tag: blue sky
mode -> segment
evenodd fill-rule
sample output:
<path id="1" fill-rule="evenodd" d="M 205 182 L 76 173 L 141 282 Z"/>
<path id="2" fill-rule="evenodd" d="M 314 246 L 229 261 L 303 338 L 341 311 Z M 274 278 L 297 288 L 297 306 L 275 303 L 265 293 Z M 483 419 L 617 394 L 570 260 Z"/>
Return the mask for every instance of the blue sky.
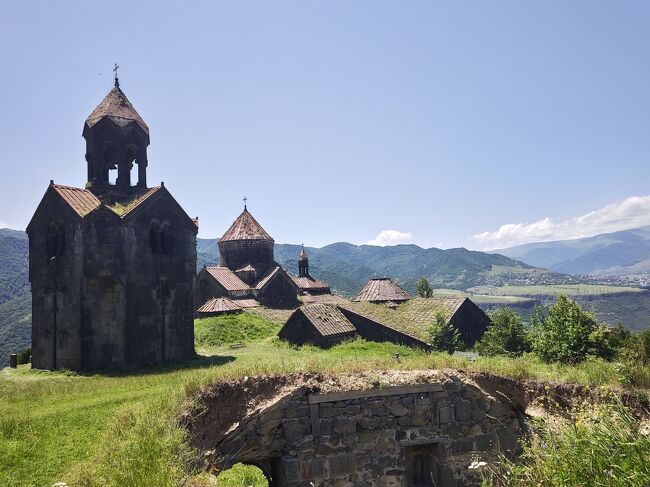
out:
<path id="1" fill-rule="evenodd" d="M 243 195 L 249 196 L 249 208 L 277 241 L 320 245 L 341 241 L 497 248 L 526 241 L 580 236 L 650 223 L 650 58 L 650 3 L 601 1 L 313 2 L 44 2 L 0 0 L 1 107 L 0 128 L 0 224 L 24 229 L 50 179 L 69 185 L 85 184 L 83 121 L 111 87 L 113 62 L 119 62 L 122 88 L 150 127 L 149 183 L 163 180 L 191 216 L 200 216 L 202 237 L 219 237 L 241 210 Z"/>

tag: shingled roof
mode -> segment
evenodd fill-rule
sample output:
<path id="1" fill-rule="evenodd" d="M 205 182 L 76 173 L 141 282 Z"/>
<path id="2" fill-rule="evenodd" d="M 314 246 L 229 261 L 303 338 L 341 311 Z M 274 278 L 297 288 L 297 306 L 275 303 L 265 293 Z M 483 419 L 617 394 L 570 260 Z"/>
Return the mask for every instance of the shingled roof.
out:
<path id="1" fill-rule="evenodd" d="M 295 312 L 301 312 L 310 322 L 319 333 L 323 336 L 327 336 L 336 335 L 344 333 L 356 332 L 356 329 L 341 312 L 336 305 L 330 304 L 309 304 L 301 307 Z"/>
<path id="2" fill-rule="evenodd" d="M 330 286 L 312 277 L 292 277 L 293 281 L 299 289 L 309 291 L 311 288 L 312 290 L 319 289 L 329 289 Z"/>
<path id="3" fill-rule="evenodd" d="M 246 208 L 243 211 L 232 224 L 219 241 L 220 242 L 242 240 L 264 240 L 273 242 L 274 241 L 271 237 L 254 218 Z"/>
<path id="4" fill-rule="evenodd" d="M 218 298 L 213 298 L 209 300 L 200 307 L 196 312 L 203 314 L 217 314 L 230 313 L 240 311 L 244 308 L 234 301 L 224 297 L 220 297 Z"/>
<path id="5" fill-rule="evenodd" d="M 148 136 L 149 132 L 149 128 L 119 87 L 114 87 L 86 119 L 85 124 L 89 129 L 104 118 L 108 118 L 121 127 L 123 127 L 133 122 L 137 123 L 145 132 Z"/>
<path id="6" fill-rule="evenodd" d="M 398 302 L 406 301 L 412 299 L 412 296 L 388 277 L 371 279 L 350 301 L 387 302 L 389 301 Z"/>
<path id="7" fill-rule="evenodd" d="M 206 267 L 206 271 L 223 287 L 228 291 L 245 291 L 250 290 L 250 287 L 239 278 L 233 271 L 226 267 L 219 266 L 217 267 Z"/>

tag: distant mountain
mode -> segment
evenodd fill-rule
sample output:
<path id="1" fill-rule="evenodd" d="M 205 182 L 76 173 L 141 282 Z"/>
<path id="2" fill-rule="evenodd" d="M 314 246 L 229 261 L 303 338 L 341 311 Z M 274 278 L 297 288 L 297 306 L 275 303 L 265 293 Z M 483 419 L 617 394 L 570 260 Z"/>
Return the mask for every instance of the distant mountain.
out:
<path id="1" fill-rule="evenodd" d="M 390 276 L 408 290 L 414 292 L 418 277 L 424 276 L 436 287 L 464 289 L 479 285 L 517 285 L 575 283 L 578 279 L 528 265 L 500 255 L 472 251 L 462 248 L 443 250 L 435 248 L 424 249 L 415 245 L 400 245 L 383 247 L 345 243 L 334 243 L 321 248 L 307 248 L 311 274 L 329 284 L 338 293 L 348 296 L 353 294 L 372 277 Z M 292 274 L 297 274 L 297 260 L 301 246 L 288 244 L 275 244 L 275 259 Z M 197 244 L 198 266 L 215 265 L 218 261 L 217 239 L 199 239 Z"/>
<path id="2" fill-rule="evenodd" d="M 28 271 L 28 240 L 25 232 L 8 229 L 0 229 L 0 304 L 1 304 L 29 290 Z"/>
<path id="3" fill-rule="evenodd" d="M 579 239 L 526 244 L 504 249 L 497 250 L 493 253 L 501 254 L 534 266 L 550 269 L 557 272 L 580 275 L 646 276 L 650 274 L 650 226 L 605 234 Z"/>

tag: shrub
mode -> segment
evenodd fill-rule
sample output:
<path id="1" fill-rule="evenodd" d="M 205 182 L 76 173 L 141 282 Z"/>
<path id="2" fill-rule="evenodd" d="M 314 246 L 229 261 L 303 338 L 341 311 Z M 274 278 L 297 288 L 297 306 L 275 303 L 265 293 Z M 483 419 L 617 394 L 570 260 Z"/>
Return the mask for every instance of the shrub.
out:
<path id="1" fill-rule="evenodd" d="M 433 294 L 433 290 L 428 280 L 424 277 L 420 277 L 417 282 L 416 287 L 416 291 L 419 296 L 423 298 L 431 298 Z"/>
<path id="2" fill-rule="evenodd" d="M 593 347 L 593 334 L 597 329 L 597 322 L 592 314 L 583 310 L 578 303 L 563 295 L 559 295 L 555 304 L 549 307 L 547 315 L 538 307 L 535 315 L 530 318 L 534 334 L 533 349 L 543 362 L 556 362 L 574 364 L 583 361 Z"/>
<path id="3" fill-rule="evenodd" d="M 17 354 L 17 363 L 20 364 L 26 364 L 30 363 L 31 353 L 31 348 L 26 348 Z"/>
<path id="4" fill-rule="evenodd" d="M 513 357 L 521 356 L 522 354 L 531 350 L 532 344 L 529 331 L 523 323 L 520 315 L 513 310 L 508 308 L 500 308 L 491 313 L 490 317 L 491 323 L 476 346 L 477 352 L 483 355 L 507 355 Z"/>
<path id="5" fill-rule="evenodd" d="M 450 323 L 447 320 L 443 312 L 436 313 L 436 315 L 434 324 L 429 328 L 430 342 L 433 348 L 438 351 L 445 351 L 451 354 L 462 347 L 463 342 L 457 329 Z"/>

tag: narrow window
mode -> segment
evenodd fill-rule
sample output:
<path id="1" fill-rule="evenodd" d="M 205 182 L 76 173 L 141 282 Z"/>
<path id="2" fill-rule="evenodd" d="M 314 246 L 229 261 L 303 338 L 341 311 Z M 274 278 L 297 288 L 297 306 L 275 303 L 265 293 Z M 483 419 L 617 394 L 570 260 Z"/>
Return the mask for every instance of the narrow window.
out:
<path id="1" fill-rule="evenodd" d="M 150 246 L 152 254 L 160 254 L 162 246 L 162 231 L 159 225 L 154 222 L 151 227 L 149 234 Z"/>

